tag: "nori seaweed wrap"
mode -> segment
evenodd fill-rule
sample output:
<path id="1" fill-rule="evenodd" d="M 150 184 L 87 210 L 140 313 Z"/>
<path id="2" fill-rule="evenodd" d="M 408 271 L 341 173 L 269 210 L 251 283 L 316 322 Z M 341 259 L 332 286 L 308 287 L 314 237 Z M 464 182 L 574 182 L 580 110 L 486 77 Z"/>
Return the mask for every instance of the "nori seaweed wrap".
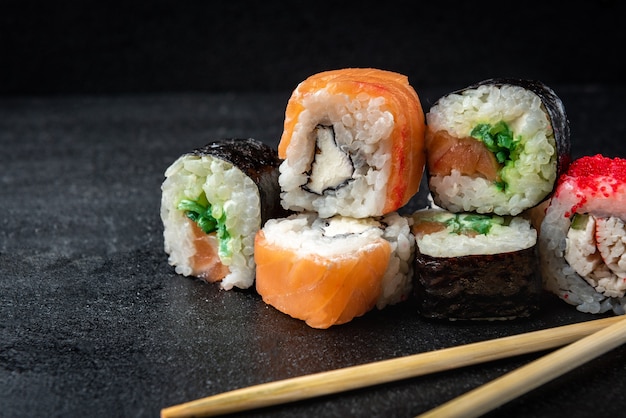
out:
<path id="1" fill-rule="evenodd" d="M 553 90 L 540 81 L 508 78 L 494 78 L 483 81 L 441 97 L 430 109 L 426 116 L 427 123 L 426 144 L 428 185 L 434 201 L 438 206 L 453 212 L 494 213 L 498 215 L 518 215 L 527 209 L 535 207 L 550 196 L 560 175 L 565 172 L 570 161 L 570 134 L 569 123 L 563 103 Z"/>
<path id="2" fill-rule="evenodd" d="M 412 229 L 417 243 L 416 250 L 414 293 L 420 315 L 430 319 L 467 320 L 505 320 L 529 316 L 540 309 L 542 289 L 536 252 L 537 232 L 527 218 L 469 213 L 453 213 L 440 209 L 424 209 L 412 213 L 413 223 Z"/>
<path id="3" fill-rule="evenodd" d="M 164 227 L 164 245 L 170 265 L 175 266 L 176 272 L 185 276 L 194 276 L 209 282 L 220 282 L 222 288 L 228 290 L 233 287 L 248 288 L 254 283 L 255 267 L 253 253 L 255 234 L 268 219 L 287 215 L 280 203 L 280 189 L 278 182 L 280 160 L 276 151 L 263 142 L 253 139 L 228 138 L 213 141 L 200 148 L 179 157 L 165 172 L 165 179 L 162 185 L 161 216 Z"/>

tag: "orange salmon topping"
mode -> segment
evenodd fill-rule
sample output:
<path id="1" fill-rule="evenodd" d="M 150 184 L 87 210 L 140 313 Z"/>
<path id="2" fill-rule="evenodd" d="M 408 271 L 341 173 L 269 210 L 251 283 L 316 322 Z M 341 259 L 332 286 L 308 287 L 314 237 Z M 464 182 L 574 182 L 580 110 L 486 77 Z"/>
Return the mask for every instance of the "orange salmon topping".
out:
<path id="1" fill-rule="evenodd" d="M 256 289 L 265 302 L 278 310 L 295 318 L 303 320 L 311 327 L 322 329 L 348 322 L 372 309 L 381 293 L 381 282 L 387 268 L 391 254 L 391 246 L 389 242 L 381 238 L 352 253 L 326 257 L 322 257 L 316 254 L 301 254 L 296 250 L 269 243 L 266 239 L 264 231 L 260 230 L 255 237 Z"/>
<path id="2" fill-rule="evenodd" d="M 453 169 L 458 170 L 462 175 L 474 177 L 483 177 L 491 181 L 498 181 L 498 173 L 501 167 L 492 152 L 488 150 L 484 143 L 471 137 L 458 138 L 451 135 L 446 131 L 438 131 L 433 133 L 429 131 L 426 136 L 426 149 L 428 170 L 431 175 L 449 175 Z"/>
<path id="3" fill-rule="evenodd" d="M 303 102 L 305 97 L 325 88 L 332 95 L 344 95 L 353 98 L 365 93 L 372 98 L 383 97 L 387 108 L 394 116 L 394 129 L 390 136 L 392 143 L 391 168 L 387 186 L 387 195 L 382 213 L 392 212 L 407 203 L 419 189 L 425 163 L 424 138 L 426 127 L 424 114 L 418 94 L 410 84 L 407 76 L 395 72 L 373 68 L 345 68 L 317 73 L 302 81 L 292 93 L 286 106 L 283 132 L 278 145 L 278 152 L 281 159 L 287 158 L 287 151 L 300 116 L 306 110 Z"/>

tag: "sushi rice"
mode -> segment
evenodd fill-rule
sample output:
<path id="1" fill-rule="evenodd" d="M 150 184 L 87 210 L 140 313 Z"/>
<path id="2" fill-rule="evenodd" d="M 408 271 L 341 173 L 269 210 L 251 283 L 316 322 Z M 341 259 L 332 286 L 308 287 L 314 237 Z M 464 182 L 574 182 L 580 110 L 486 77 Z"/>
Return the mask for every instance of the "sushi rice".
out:
<path id="1" fill-rule="evenodd" d="M 289 209 L 315 211 L 323 218 L 339 214 L 356 217 L 367 217 L 374 213 L 381 213 L 384 203 L 378 196 L 385 194 L 387 178 L 391 169 L 390 142 L 384 141 L 390 134 L 394 125 L 393 115 L 384 109 L 384 98 L 373 98 L 363 95 L 355 99 L 340 95 L 334 95 L 322 90 L 303 99 L 306 109 L 301 114 L 293 136 L 297 138 L 308 138 L 317 125 L 333 126 L 337 147 L 347 154 L 356 155 L 354 173 L 350 167 L 340 182 L 348 180 L 349 186 L 339 188 L 335 191 L 329 188 L 323 193 L 316 193 L 300 187 L 308 181 L 312 164 L 311 157 L 315 155 L 315 141 L 305 140 L 292 141 L 289 155 L 302 156 L 302 158 L 290 158 L 281 164 L 279 182 L 283 191 L 282 198 Z M 341 169 L 341 164 L 325 167 L 327 175 Z M 315 175 L 325 175 L 320 172 Z"/>
<path id="2" fill-rule="evenodd" d="M 287 106 L 284 128 L 278 150 L 283 161 L 280 168 L 281 203 L 285 209 L 297 212 L 304 211 L 314 212 L 323 218 L 339 215 L 360 218 L 385 215 L 399 209 L 417 192 L 424 167 L 423 141 L 425 128 L 424 115 L 417 93 L 409 84 L 407 77 L 396 73 L 374 69 L 346 69 L 316 74 L 299 84 L 292 94 Z"/>
<path id="3" fill-rule="evenodd" d="M 186 276 L 193 275 L 203 279 L 211 280 L 202 273 L 193 270 L 191 260 L 196 251 L 192 229 L 193 221 L 186 216 L 185 212 L 176 208 L 183 199 L 195 201 L 203 194 L 211 205 L 212 215 L 216 220 L 225 217 L 225 226 L 230 238 L 221 243 L 219 255 L 220 261 L 229 268 L 230 272 L 221 281 L 221 287 L 228 290 L 234 287 L 247 288 L 253 284 L 255 266 L 253 257 L 254 235 L 261 226 L 260 194 L 256 184 L 238 168 L 228 162 L 209 155 L 184 155 L 177 159 L 165 172 L 166 178 L 162 185 L 162 194 L 161 215 L 164 226 L 164 238 L 165 250 L 169 255 L 169 264 L 174 266 L 177 273 Z"/>

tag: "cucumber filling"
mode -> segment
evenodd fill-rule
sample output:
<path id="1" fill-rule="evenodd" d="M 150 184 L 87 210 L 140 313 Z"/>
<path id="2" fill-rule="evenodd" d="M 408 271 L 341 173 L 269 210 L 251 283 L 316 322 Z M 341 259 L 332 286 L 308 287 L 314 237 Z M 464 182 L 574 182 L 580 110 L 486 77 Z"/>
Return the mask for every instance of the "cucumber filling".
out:
<path id="1" fill-rule="evenodd" d="M 224 212 L 218 220 L 212 214 L 212 207 L 203 192 L 196 200 L 186 199 L 182 199 L 178 204 L 177 208 L 185 213 L 188 218 L 196 223 L 201 230 L 208 234 L 215 232 L 219 242 L 219 253 L 220 257 L 229 256 L 228 242 L 230 235 L 226 228 L 226 215 Z"/>
<path id="2" fill-rule="evenodd" d="M 471 131 L 470 136 L 484 143 L 488 150 L 493 153 L 498 163 L 503 166 L 515 161 L 519 154 L 518 146 L 521 142 L 521 137 L 515 139 L 513 133 L 509 127 L 503 120 L 493 125 L 485 123 L 476 125 Z M 502 180 L 495 183 L 502 190 L 506 189 L 507 183 Z"/>

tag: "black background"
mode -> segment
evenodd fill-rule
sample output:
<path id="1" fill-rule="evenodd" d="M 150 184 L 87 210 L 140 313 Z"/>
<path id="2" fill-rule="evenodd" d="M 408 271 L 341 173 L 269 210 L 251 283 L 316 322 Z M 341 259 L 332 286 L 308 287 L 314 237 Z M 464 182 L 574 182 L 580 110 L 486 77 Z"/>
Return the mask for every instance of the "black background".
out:
<path id="1" fill-rule="evenodd" d="M 337 1 L 118 1 L 62 1 L 4 0 L 0 6 L 0 95 L 104 94 L 168 92 L 287 91 L 312 73 L 328 69 L 354 66 L 383 68 L 406 74 L 416 89 L 438 86 L 460 87 L 489 77 L 510 76 L 539 79 L 548 84 L 622 84 L 626 70 L 621 54 L 626 38 L 619 1 L 569 2 L 526 1 L 516 2 L 466 2 L 443 0 L 428 2 L 394 1 L 365 2 Z"/>

